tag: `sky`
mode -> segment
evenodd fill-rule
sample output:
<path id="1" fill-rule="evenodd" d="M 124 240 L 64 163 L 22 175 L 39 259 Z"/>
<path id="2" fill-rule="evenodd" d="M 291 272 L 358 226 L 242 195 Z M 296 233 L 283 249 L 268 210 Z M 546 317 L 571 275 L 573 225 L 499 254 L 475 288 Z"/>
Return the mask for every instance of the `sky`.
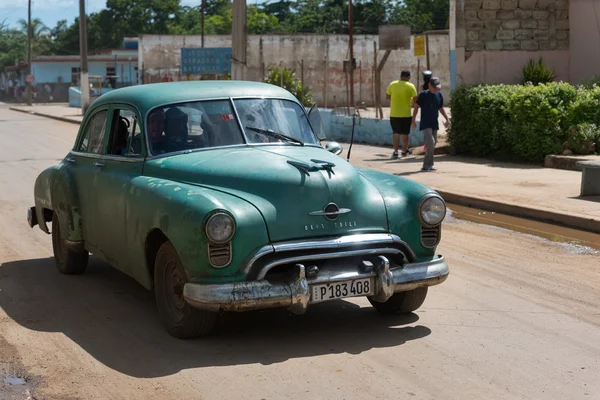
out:
<path id="1" fill-rule="evenodd" d="M 39 18 L 48 28 L 54 28 L 59 20 L 66 19 L 70 25 L 79 15 L 79 0 L 32 0 L 32 19 Z M 11 27 L 19 27 L 18 22 L 21 19 L 27 20 L 28 14 L 28 0 L 0 0 L 0 23 L 4 22 Z M 105 8 L 106 0 L 86 0 L 86 13 L 89 14 Z M 181 5 L 196 5 L 201 3 L 201 0 L 182 0 Z"/>

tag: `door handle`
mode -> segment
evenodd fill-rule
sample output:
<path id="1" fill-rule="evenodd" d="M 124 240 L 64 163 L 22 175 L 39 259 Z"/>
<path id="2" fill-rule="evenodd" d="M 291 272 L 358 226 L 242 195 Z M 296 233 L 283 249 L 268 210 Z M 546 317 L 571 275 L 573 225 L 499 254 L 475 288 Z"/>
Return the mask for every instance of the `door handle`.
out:
<path id="1" fill-rule="evenodd" d="M 67 156 L 66 161 L 73 164 L 76 163 L 76 160 L 70 157 L 68 157 Z"/>
<path id="2" fill-rule="evenodd" d="M 100 162 L 95 162 L 94 165 L 95 166 L 100 168 L 104 167 L 105 164 Z"/>

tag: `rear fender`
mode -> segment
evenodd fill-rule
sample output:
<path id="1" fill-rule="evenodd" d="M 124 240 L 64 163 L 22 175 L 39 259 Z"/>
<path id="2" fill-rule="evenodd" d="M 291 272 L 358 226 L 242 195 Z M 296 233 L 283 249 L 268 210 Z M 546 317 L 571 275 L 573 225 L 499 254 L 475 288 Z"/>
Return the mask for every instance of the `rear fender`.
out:
<path id="1" fill-rule="evenodd" d="M 40 221 L 45 221 L 43 214 L 43 208 L 52 210 L 57 213 L 61 228 L 63 239 L 74 242 L 78 242 L 83 240 L 81 217 L 79 209 L 79 200 L 75 183 L 73 178 L 64 165 L 60 165 L 50 168 L 41 173 L 36 182 L 36 212 L 41 229 L 47 233 L 49 232 L 46 224 Z"/>

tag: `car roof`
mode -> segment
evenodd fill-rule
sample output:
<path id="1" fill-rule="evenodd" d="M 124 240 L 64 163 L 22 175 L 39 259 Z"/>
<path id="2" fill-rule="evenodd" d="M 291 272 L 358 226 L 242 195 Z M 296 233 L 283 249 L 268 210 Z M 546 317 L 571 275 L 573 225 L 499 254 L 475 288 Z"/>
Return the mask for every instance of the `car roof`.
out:
<path id="1" fill-rule="evenodd" d="M 273 97 L 287 99 L 297 102 L 296 98 L 288 91 L 275 85 L 259 82 L 227 80 L 186 81 L 145 84 L 116 89 L 105 93 L 92 103 L 90 110 L 112 103 L 123 103 L 136 106 L 144 118 L 148 111 L 157 106 L 181 102 L 205 100 L 216 98 L 241 97 Z"/>

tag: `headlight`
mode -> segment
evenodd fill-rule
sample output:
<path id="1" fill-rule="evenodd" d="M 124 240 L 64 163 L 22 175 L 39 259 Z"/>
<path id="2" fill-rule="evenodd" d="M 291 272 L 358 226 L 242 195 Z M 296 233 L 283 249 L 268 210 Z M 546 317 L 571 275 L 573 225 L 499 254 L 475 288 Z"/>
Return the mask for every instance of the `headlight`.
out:
<path id="1" fill-rule="evenodd" d="M 205 232 L 209 240 L 216 244 L 220 244 L 228 242 L 233 238 L 235 231 L 235 221 L 230 215 L 223 212 L 217 212 L 210 216 L 206 224 Z"/>
<path id="2" fill-rule="evenodd" d="M 419 212 L 422 222 L 428 225 L 432 226 L 440 224 L 444 220 L 446 213 L 446 206 L 444 201 L 440 197 L 436 196 L 432 196 L 422 201 Z"/>

